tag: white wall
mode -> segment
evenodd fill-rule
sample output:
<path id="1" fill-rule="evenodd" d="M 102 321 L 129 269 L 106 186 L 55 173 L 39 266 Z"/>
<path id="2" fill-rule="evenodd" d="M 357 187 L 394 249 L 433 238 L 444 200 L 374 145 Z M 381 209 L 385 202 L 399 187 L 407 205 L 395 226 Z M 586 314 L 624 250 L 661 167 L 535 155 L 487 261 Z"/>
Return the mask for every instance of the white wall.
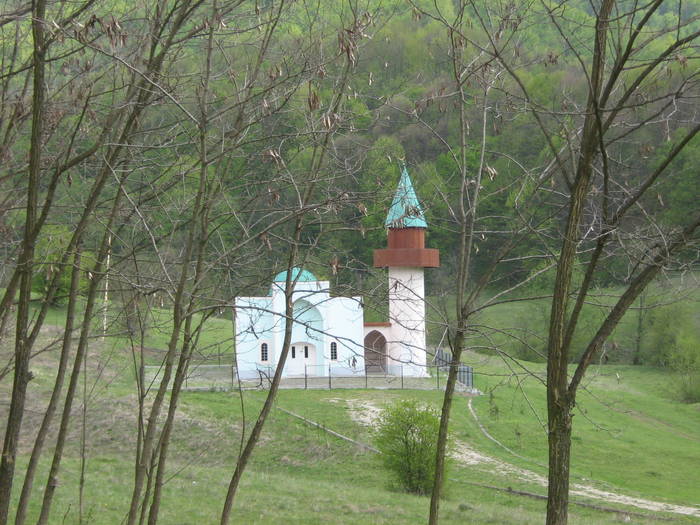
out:
<path id="1" fill-rule="evenodd" d="M 391 338 L 388 351 L 390 358 L 404 365 L 404 375 L 424 377 L 428 375 L 426 364 L 425 304 L 424 279 L 424 268 L 389 267 L 389 312 L 392 325 Z"/>
<path id="2" fill-rule="evenodd" d="M 364 375 L 364 351 L 363 340 L 364 336 L 363 327 L 364 320 L 362 304 L 360 297 L 347 298 L 343 297 L 337 297 L 331 299 L 319 307 L 324 310 L 324 317 L 326 321 L 325 338 L 323 351 L 325 371 L 327 375 L 327 368 L 330 363 L 334 375 L 350 374 L 355 375 Z M 336 342 L 338 349 L 338 361 L 330 361 L 330 342 Z"/>
<path id="3" fill-rule="evenodd" d="M 314 375 L 326 376 L 330 365 L 334 374 L 364 374 L 364 341 L 365 331 L 361 298 L 330 297 L 328 281 L 297 283 L 293 297 L 295 304 L 307 303 L 313 306 L 307 313 L 297 308 L 298 321 L 293 328 L 292 342 L 301 344 L 298 351 L 302 352 L 304 340 L 313 345 L 316 351 L 312 359 L 308 361 L 307 368 L 313 367 Z M 387 337 L 388 364 L 391 372 L 394 365 L 402 365 L 404 376 L 427 376 L 424 289 L 424 270 L 420 268 L 389 268 L 389 306 L 391 327 L 380 329 Z M 237 358 L 241 377 L 257 377 L 259 368 L 274 367 L 278 361 L 284 338 L 284 283 L 272 283 L 270 297 L 244 297 L 236 299 Z M 267 342 L 269 362 L 260 362 L 260 345 Z M 330 344 L 337 342 L 338 361 L 330 361 Z M 304 370 L 303 366 L 294 366 L 295 371 Z"/>
<path id="4" fill-rule="evenodd" d="M 258 369 L 273 366 L 277 360 L 279 348 L 277 348 L 275 335 L 280 319 L 270 313 L 273 308 L 273 297 L 240 297 L 235 300 L 236 356 L 239 376 L 244 379 L 258 377 Z M 266 343 L 268 347 L 268 363 L 260 361 L 260 348 L 262 343 Z"/>
<path id="5" fill-rule="evenodd" d="M 306 367 L 310 375 L 327 376 L 329 363 L 334 375 L 356 374 L 364 375 L 363 314 L 361 298 L 330 297 L 328 290 L 330 284 L 326 281 L 297 283 L 293 297 L 296 306 L 292 338 L 292 344 L 297 343 L 297 361 L 303 351 L 304 341 L 315 347 L 315 353 L 305 362 L 295 361 L 290 368 L 290 354 L 285 365 L 285 377 L 288 369 L 297 374 Z M 258 369 L 274 368 L 278 362 L 284 339 L 284 319 L 285 303 L 283 289 L 285 283 L 272 283 L 270 297 L 242 297 L 236 299 L 236 346 L 239 374 L 243 378 L 258 377 Z M 260 362 L 260 346 L 263 342 L 268 344 L 268 362 Z M 331 361 L 330 346 L 333 341 L 337 344 L 338 360 Z"/>

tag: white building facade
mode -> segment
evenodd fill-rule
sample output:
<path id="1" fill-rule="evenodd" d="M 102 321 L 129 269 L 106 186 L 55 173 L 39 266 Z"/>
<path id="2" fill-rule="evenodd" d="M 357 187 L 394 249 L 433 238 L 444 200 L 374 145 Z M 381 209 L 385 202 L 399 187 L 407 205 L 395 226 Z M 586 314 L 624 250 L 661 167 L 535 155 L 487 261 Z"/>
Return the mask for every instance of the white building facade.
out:
<path id="1" fill-rule="evenodd" d="M 330 368 L 332 375 L 364 375 L 364 350 L 362 345 L 363 313 L 360 297 L 330 297 L 329 282 L 318 280 L 311 272 L 296 268 L 292 272 L 292 279 L 296 281 L 293 294 L 293 325 L 289 351 L 284 370 L 284 377 L 327 376 Z M 242 379 L 258 377 L 261 372 L 270 373 L 277 367 L 283 346 L 285 334 L 285 288 L 288 272 L 282 272 L 275 277 L 270 289 L 270 295 L 265 297 L 238 297 L 235 302 L 236 322 L 236 349 L 238 373 Z"/>
<path id="2" fill-rule="evenodd" d="M 424 267 L 439 267 L 439 252 L 424 247 L 427 224 L 405 167 L 385 224 L 388 230 L 388 248 L 374 251 L 374 267 L 388 268 L 389 290 L 389 321 L 379 323 L 365 323 L 361 297 L 331 297 L 328 281 L 319 280 L 309 271 L 299 268 L 292 269 L 291 282 L 293 287 L 293 327 L 283 377 L 383 374 L 423 377 L 428 375 L 427 366 Z M 278 365 L 285 338 L 285 293 L 287 272 L 282 272 L 274 278 L 268 295 L 263 297 L 238 297 L 235 302 L 236 330 L 236 353 L 238 373 L 243 380 L 258 377 L 261 373 L 272 374 Z"/>

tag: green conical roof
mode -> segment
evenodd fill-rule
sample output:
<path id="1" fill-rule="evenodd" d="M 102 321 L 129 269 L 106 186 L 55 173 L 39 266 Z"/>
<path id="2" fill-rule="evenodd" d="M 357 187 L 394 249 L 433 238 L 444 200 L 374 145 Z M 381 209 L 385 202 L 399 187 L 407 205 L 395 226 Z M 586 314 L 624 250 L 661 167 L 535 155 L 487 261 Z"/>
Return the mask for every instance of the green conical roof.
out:
<path id="1" fill-rule="evenodd" d="M 404 228 L 427 228 L 427 224 L 407 170 L 404 165 L 398 187 L 393 199 L 388 215 L 385 222 L 385 226 L 389 228 L 399 229 Z"/>

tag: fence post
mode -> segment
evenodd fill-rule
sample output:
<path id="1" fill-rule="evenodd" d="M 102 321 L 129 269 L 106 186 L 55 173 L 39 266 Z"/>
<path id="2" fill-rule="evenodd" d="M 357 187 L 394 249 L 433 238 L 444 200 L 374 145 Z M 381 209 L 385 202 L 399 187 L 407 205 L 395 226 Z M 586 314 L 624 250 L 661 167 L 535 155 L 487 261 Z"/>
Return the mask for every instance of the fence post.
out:
<path id="1" fill-rule="evenodd" d="M 365 368 L 365 389 L 368 389 L 368 377 L 366 367 Z"/>
<path id="2" fill-rule="evenodd" d="M 235 385 L 235 371 L 233 364 L 231 367 L 231 390 L 233 390 Z"/>
<path id="3" fill-rule="evenodd" d="M 305 363 L 305 369 L 304 380 L 305 390 L 308 389 L 307 380 L 307 366 Z"/>
<path id="4" fill-rule="evenodd" d="M 332 390 L 331 367 L 330 363 L 328 366 L 328 372 L 329 372 L 328 376 L 329 380 L 328 381 L 329 386 L 329 390 Z"/>
<path id="5" fill-rule="evenodd" d="M 440 385 L 439 376 L 440 368 L 438 365 L 436 368 L 437 387 L 438 390 L 440 390 Z"/>
<path id="6" fill-rule="evenodd" d="M 403 365 L 400 365 L 401 373 L 401 388 L 403 391 L 404 387 L 404 370 Z"/>

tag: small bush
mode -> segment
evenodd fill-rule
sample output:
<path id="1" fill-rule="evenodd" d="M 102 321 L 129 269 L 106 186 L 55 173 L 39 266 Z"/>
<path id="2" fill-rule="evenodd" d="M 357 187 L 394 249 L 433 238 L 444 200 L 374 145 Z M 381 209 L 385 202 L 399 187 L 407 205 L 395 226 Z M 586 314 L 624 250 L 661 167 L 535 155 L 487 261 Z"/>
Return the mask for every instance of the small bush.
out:
<path id="1" fill-rule="evenodd" d="M 677 388 L 678 390 L 678 396 L 681 401 L 685 403 L 700 403 L 700 372 L 693 372 L 695 373 L 680 374 Z"/>
<path id="2" fill-rule="evenodd" d="M 431 492 L 435 470 L 435 461 L 440 417 L 435 409 L 420 405 L 416 401 L 404 400 L 386 408 L 380 416 L 375 438 L 375 444 L 382 453 L 382 459 L 385 466 L 392 474 L 397 485 L 407 492 L 424 495 Z"/>
<path id="3" fill-rule="evenodd" d="M 652 311 L 650 315 L 651 321 L 649 336 L 645 342 L 645 361 L 653 364 L 667 367 L 677 373 L 676 389 L 679 400 L 690 403 L 700 402 L 700 339 L 697 319 L 689 306 L 681 303 L 678 303 Z"/>

